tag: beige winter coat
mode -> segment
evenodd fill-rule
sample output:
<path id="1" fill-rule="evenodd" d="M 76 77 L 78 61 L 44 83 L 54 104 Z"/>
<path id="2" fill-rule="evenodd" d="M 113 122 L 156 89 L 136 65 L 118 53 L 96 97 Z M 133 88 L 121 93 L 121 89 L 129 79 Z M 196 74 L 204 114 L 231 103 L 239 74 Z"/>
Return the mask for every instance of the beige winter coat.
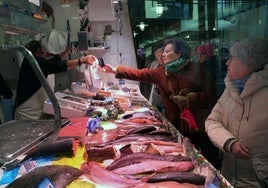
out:
<path id="1" fill-rule="evenodd" d="M 252 74 L 245 85 L 244 89 L 240 95 L 228 77 L 225 78 L 226 89 L 220 98 L 205 122 L 206 131 L 214 144 L 224 152 L 223 157 L 222 171 L 221 172 L 226 179 L 235 187 L 264 187 L 264 180 L 268 181 L 268 64 L 264 69 L 258 72 Z M 225 149 L 224 145 L 227 140 L 233 138 L 238 140 L 250 150 L 251 159 L 246 160 L 238 159 L 230 153 L 229 148 Z"/>

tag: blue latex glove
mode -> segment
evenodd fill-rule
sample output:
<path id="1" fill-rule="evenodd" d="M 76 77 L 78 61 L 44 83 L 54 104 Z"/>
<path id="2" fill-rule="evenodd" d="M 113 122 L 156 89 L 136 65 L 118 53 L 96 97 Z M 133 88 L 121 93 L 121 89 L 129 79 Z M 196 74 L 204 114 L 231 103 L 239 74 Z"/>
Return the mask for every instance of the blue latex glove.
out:
<path id="1" fill-rule="evenodd" d="M 87 129 L 90 133 L 94 133 L 94 134 L 101 130 L 103 130 L 103 126 L 102 128 L 99 124 L 99 122 L 101 122 L 100 118 L 98 117 L 96 118 L 89 118 L 87 124 Z"/>

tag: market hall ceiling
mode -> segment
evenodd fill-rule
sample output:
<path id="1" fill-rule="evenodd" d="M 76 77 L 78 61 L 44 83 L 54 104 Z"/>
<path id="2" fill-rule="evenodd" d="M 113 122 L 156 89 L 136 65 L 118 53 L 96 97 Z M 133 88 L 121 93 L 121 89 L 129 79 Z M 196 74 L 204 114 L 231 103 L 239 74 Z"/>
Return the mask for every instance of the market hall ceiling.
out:
<path id="1" fill-rule="evenodd" d="M 143 46 L 149 45 L 163 39 L 175 36 L 183 37 L 187 37 L 193 41 L 201 41 L 207 39 L 214 38 L 226 28 L 235 25 L 238 21 L 237 16 L 242 13 L 266 4 L 268 1 L 252 0 L 234 0 L 226 1 L 204 0 L 165 0 L 129 0 L 128 5 L 132 28 L 134 32 L 136 41 Z M 166 8 L 163 14 L 157 17 L 148 17 L 148 11 L 152 12 L 152 8 L 148 10 L 148 6 L 155 7 L 153 6 L 160 5 Z M 141 22 L 147 25 L 142 32 L 138 26 Z M 198 15 L 194 15 L 193 8 L 194 5 L 198 7 Z M 216 29 L 215 20 L 217 20 L 218 24 L 222 25 L 220 28 Z M 188 29 L 184 28 L 187 23 Z M 198 18 L 195 21 L 192 17 Z M 190 28 L 193 24 L 194 29 Z"/>

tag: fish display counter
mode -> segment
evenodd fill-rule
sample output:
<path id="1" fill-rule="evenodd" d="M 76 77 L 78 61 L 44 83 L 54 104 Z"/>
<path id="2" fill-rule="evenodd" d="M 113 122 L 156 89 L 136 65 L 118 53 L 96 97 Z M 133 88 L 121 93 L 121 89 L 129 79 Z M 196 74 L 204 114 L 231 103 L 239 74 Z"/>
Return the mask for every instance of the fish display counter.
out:
<path id="1" fill-rule="evenodd" d="M 90 187 L 109 187 L 113 188 L 126 187 L 190 187 L 232 187 L 225 179 L 192 145 L 188 138 L 182 136 L 167 119 L 142 96 L 137 86 L 133 85 L 127 85 L 123 86 L 113 86 L 102 94 L 97 92 L 96 96 L 88 96 L 82 90 L 67 94 L 70 95 L 87 99 L 87 104 L 80 106 L 85 113 L 79 117 L 69 117 L 69 123 L 62 128 L 57 139 L 53 144 L 47 145 L 43 145 L 29 152 L 21 163 L 14 168 L 2 170 L 0 182 L 1 186 L 10 188 L 15 187 L 81 187 L 85 188 Z M 64 100 L 70 100 L 65 91 Z"/>

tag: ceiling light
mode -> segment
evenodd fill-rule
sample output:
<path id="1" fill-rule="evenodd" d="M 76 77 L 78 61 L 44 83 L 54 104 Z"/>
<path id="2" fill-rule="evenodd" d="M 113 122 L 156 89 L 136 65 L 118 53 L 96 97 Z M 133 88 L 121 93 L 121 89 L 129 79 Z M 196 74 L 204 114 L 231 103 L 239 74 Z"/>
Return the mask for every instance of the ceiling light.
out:
<path id="1" fill-rule="evenodd" d="M 139 27 L 141 31 L 144 31 L 145 29 L 146 26 L 147 28 L 148 24 L 143 23 L 145 22 L 140 22 L 139 25 L 136 26 Z"/>
<path id="2" fill-rule="evenodd" d="M 157 16 L 160 17 L 164 12 L 165 11 L 169 9 L 161 2 L 153 1 L 152 0 L 152 5 L 151 10 L 155 12 L 156 12 Z"/>
<path id="3" fill-rule="evenodd" d="M 67 3 L 65 3 L 61 5 L 61 7 L 66 8 L 70 7 L 71 6 Z"/>
<path id="4" fill-rule="evenodd" d="M 190 39 L 190 35 L 186 35 L 188 36 L 185 36 L 185 39 Z"/>
<path id="5" fill-rule="evenodd" d="M 60 7 L 67 8 L 71 6 L 68 4 L 64 4 Z"/>
<path id="6" fill-rule="evenodd" d="M 72 16 L 71 19 L 76 20 L 80 18 L 77 16 Z"/>
<path id="7" fill-rule="evenodd" d="M 138 33 L 134 31 L 133 34 L 134 38 L 135 37 L 140 33 Z"/>
<path id="8" fill-rule="evenodd" d="M 61 0 L 61 7 L 66 8 L 70 7 L 70 2 L 72 1 L 68 0 Z"/>
<path id="9" fill-rule="evenodd" d="M 163 12 L 167 10 L 168 8 L 163 6 L 163 5 L 158 3 L 156 7 L 155 6 L 155 10 L 158 16 L 160 16 L 164 13 Z"/>

